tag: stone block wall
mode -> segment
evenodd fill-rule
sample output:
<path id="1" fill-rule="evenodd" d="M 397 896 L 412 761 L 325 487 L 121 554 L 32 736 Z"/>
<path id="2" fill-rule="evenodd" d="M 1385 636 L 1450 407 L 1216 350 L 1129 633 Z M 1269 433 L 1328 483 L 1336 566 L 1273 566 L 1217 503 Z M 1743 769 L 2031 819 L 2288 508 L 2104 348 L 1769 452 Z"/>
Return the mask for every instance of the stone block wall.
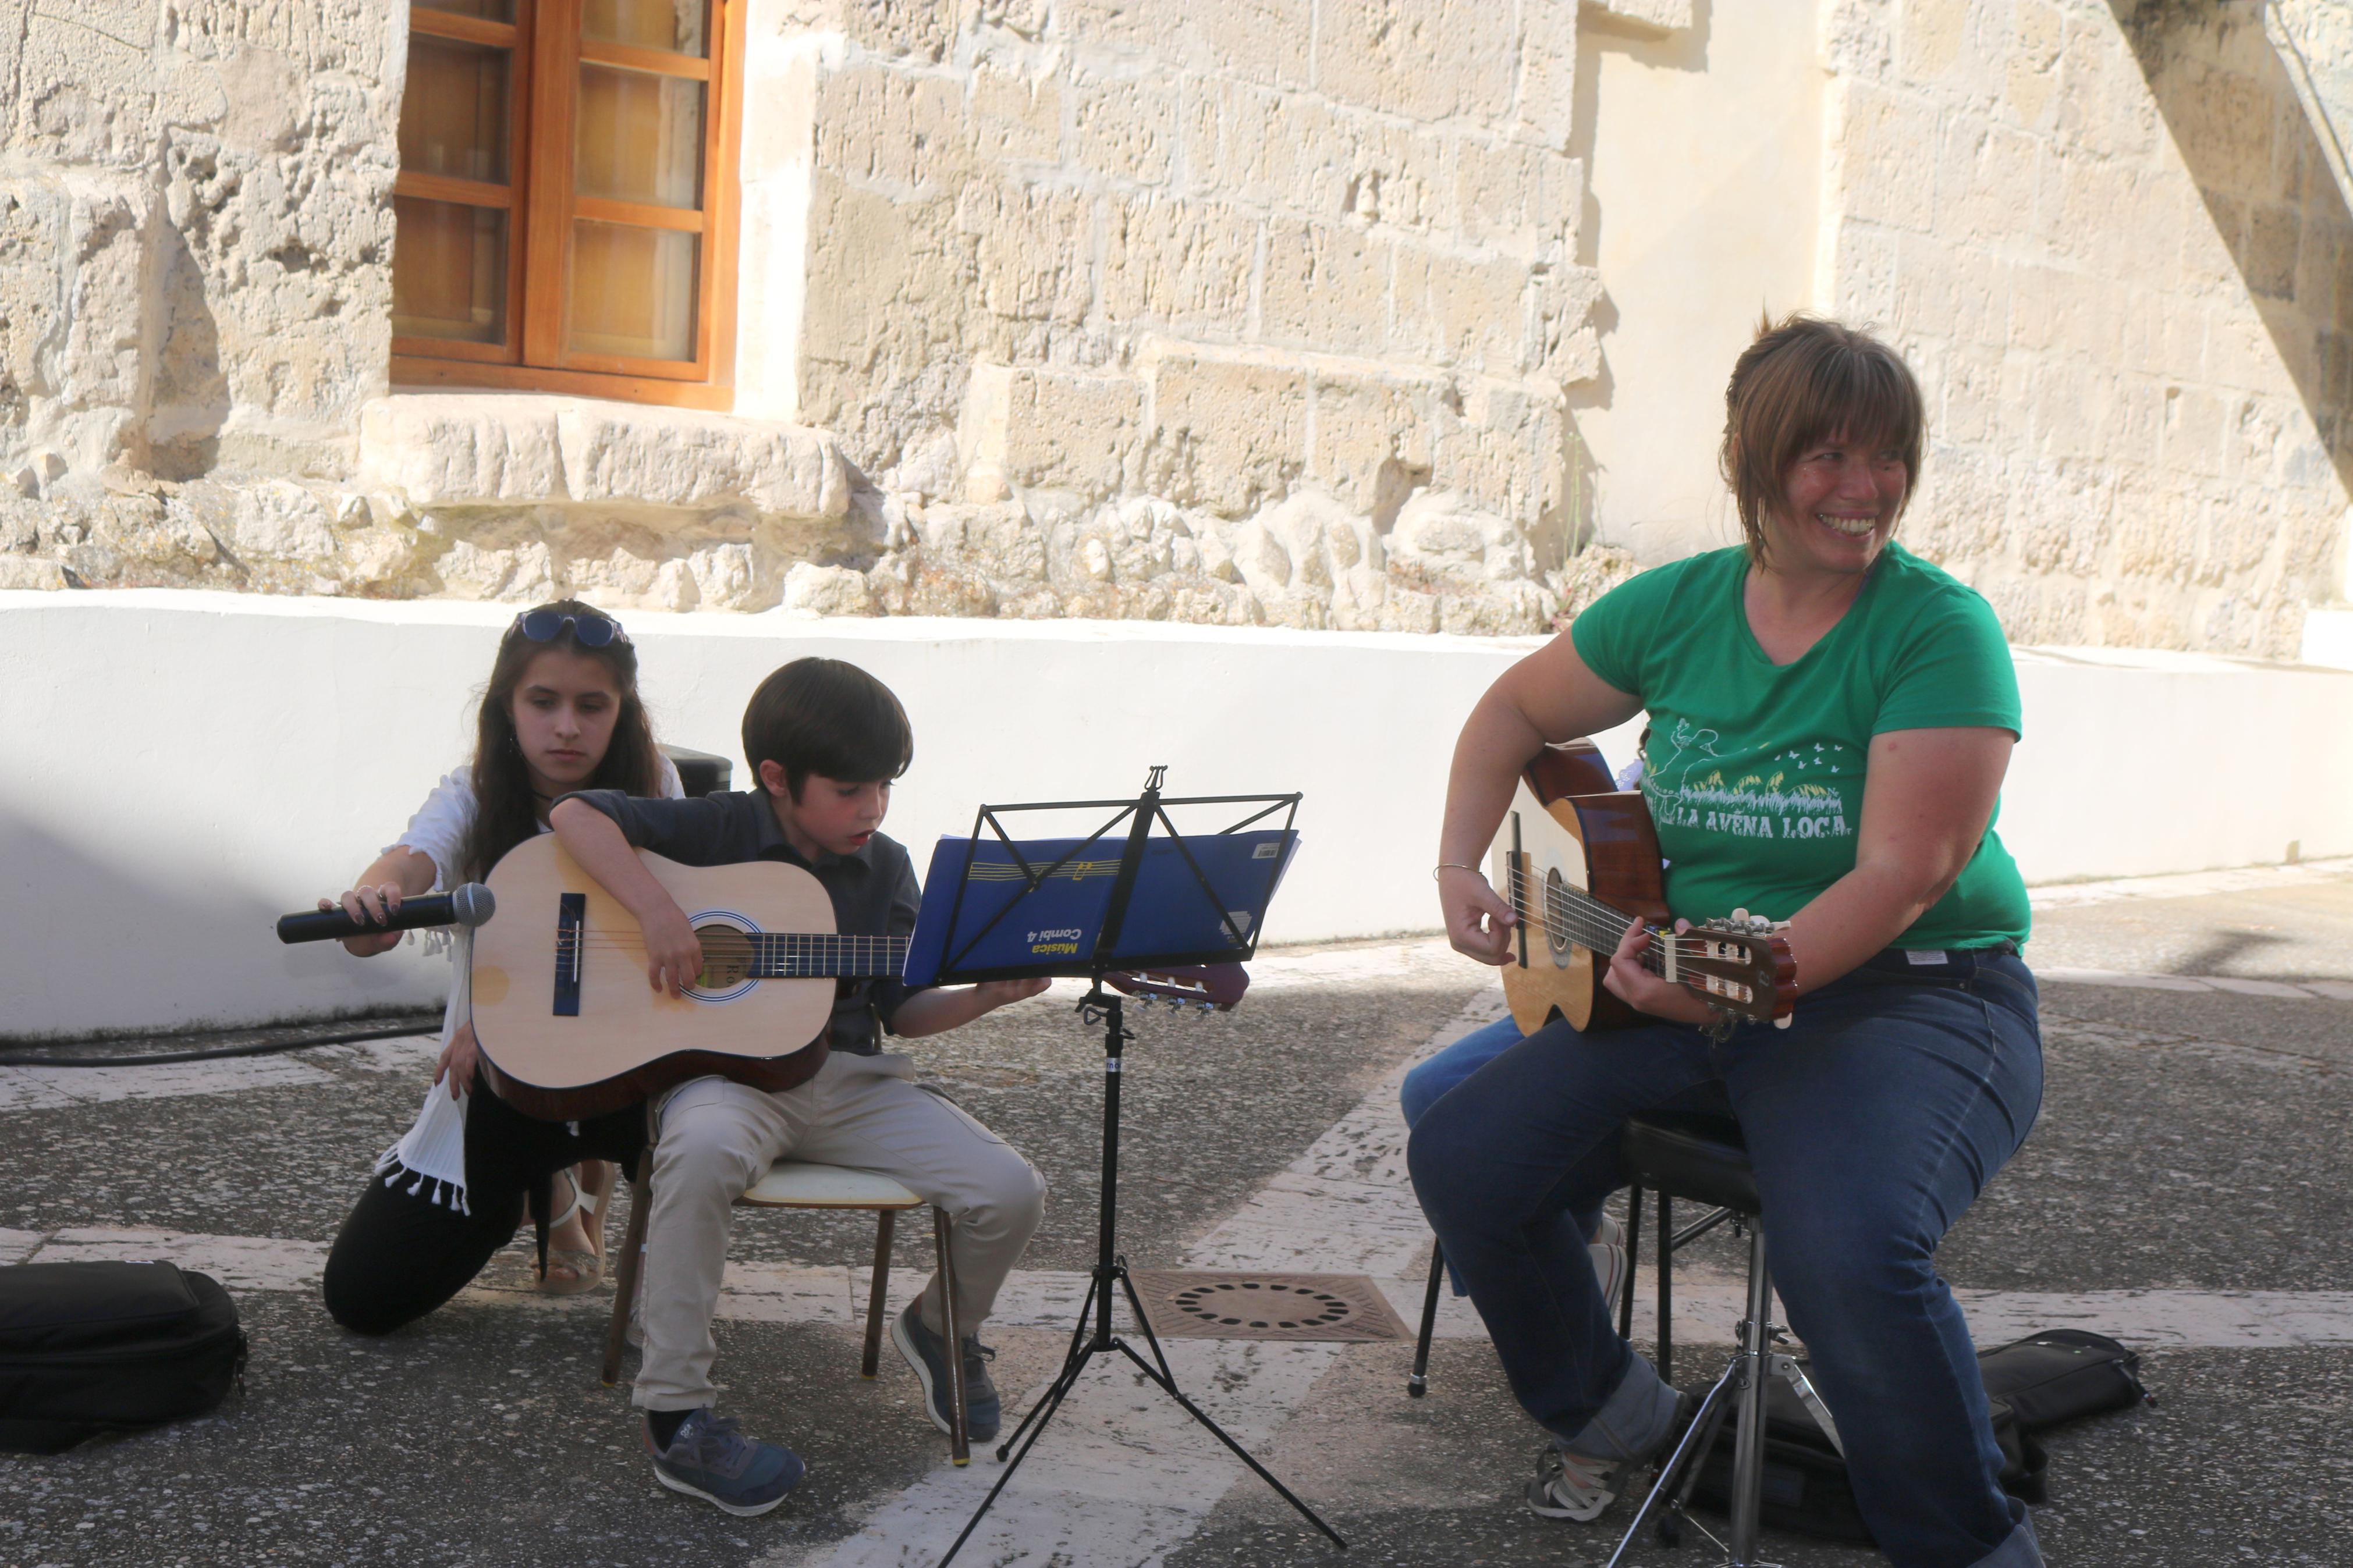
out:
<path id="1" fill-rule="evenodd" d="M 2254 9 L 2157 0 L 1841 0 L 1828 11 L 1821 49 L 1831 72 L 1823 283 L 1836 311 L 1887 325 L 1924 377 L 1935 440 L 1905 537 L 1987 595 L 2016 641 L 2176 647 L 2295 658 L 2306 606 L 2330 598 L 2338 578 L 2353 458 L 2353 219 Z"/>
<path id="2" fill-rule="evenodd" d="M 383 390 L 390 338 L 390 258 L 400 56 L 381 0 L 0 1 L 0 586 L 54 586 L 71 580 L 311 586 L 301 562 L 325 540 L 369 531 L 347 504 L 297 507 L 262 482 L 328 479 L 351 468 L 360 405 Z M 221 468 L 259 476 L 250 487 L 206 485 L 201 478 Z M 235 565 L 237 551 L 255 556 L 254 573 Z"/>
<path id="3" fill-rule="evenodd" d="M 881 498 L 891 556 L 868 574 L 872 607 L 1020 615 L 1130 615 L 1371 628 L 1537 630 L 1592 584 L 1624 574 L 1622 554 L 1582 555 L 1577 443 L 1563 389 L 1598 374 L 1597 275 L 1575 262 L 1584 170 L 1569 153 L 1577 7 L 1566 2 L 1504 7 L 1461 0 L 1208 0 L 1198 5 L 1028 0 L 775 0 L 752 13 L 754 111 L 771 123 L 747 132 L 747 227 L 804 247 L 779 276 L 798 303 L 765 306 L 798 326 L 791 359 L 748 372 L 740 401 L 832 431 Z M 1409 501 L 1461 520 L 1494 549 L 1424 554 L 1398 525 Z"/>
<path id="4" fill-rule="evenodd" d="M 735 412 L 699 416 L 558 396 L 388 394 L 392 209 L 407 13 L 396 0 L 0 0 L 0 587 L 195 584 L 269 592 L 524 600 L 578 591 L 618 607 L 1159 618 L 1375 629 L 1536 632 L 1629 573 L 1628 554 L 1590 543 L 1595 516 L 1578 406 L 1621 470 L 1658 445 L 1610 345 L 1584 148 L 1609 147 L 1581 104 L 1579 18 L 1609 13 L 1585 49 L 1727 56 L 1724 11 L 1672 0 L 747 0 Z M 1818 308 L 1885 326 L 1925 375 L 1935 440 L 1906 537 L 1989 595 L 2015 639 L 2294 655 L 2306 609 L 2340 592 L 2353 432 L 2353 221 L 2306 104 L 2345 95 L 2344 29 L 2316 0 L 2285 0 L 2279 15 L 2315 55 L 2303 94 L 2252 8 L 2162 0 L 1746 0 L 1813 33 L 1823 87 L 1820 169 L 1804 174 Z M 1658 158 L 1687 205 L 1736 166 Z"/>

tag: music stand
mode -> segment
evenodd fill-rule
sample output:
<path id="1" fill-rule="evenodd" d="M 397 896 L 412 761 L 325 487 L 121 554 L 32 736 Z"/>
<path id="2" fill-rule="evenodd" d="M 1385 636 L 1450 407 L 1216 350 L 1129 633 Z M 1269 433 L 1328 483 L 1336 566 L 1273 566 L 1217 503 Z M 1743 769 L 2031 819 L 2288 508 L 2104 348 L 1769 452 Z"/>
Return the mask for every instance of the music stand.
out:
<path id="1" fill-rule="evenodd" d="M 1086 1365 L 1097 1355 L 1123 1355 L 1338 1548 L 1346 1542 L 1180 1389 L 1116 1245 L 1116 1205 L 1123 1051 L 1127 1040 L 1120 994 L 1104 988 L 1104 975 L 1127 970 L 1244 961 L 1253 955 L 1264 911 L 1294 849 L 1298 794 L 1163 798 L 1164 766 L 1154 766 L 1141 796 L 1130 801 L 1078 801 L 979 807 L 970 839 L 944 838 L 935 853 L 905 974 L 910 987 L 1034 976 L 1077 976 L 1092 983 L 1077 1008 L 1084 1025 L 1103 1025 L 1105 1067 L 1097 1259 L 1060 1373 L 995 1452 L 1006 1468 L 940 1562 L 952 1562 L 1034 1447 Z M 1017 842 L 1002 819 L 1018 813 L 1104 809 L 1114 815 L 1079 838 Z M 1186 839 L 1167 816 L 1168 806 L 1257 807 L 1221 832 Z M 1122 1291 L 1152 1354 L 1149 1362 L 1112 1329 L 1113 1289 Z M 1090 854 L 1124 824 L 1127 828 L 1116 859 Z M 1281 814 L 1281 826 L 1244 832 Z"/>

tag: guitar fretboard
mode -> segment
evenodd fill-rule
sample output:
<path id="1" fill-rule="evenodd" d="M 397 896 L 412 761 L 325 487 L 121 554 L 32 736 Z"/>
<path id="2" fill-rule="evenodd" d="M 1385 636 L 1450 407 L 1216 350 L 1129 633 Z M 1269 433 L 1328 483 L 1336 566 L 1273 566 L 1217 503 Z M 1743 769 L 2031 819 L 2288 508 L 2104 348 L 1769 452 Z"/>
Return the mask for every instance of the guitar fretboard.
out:
<path id="1" fill-rule="evenodd" d="M 910 943 L 909 938 L 830 934 L 757 933 L 749 937 L 754 948 L 754 978 L 849 977 L 882 977 L 902 973 Z"/>

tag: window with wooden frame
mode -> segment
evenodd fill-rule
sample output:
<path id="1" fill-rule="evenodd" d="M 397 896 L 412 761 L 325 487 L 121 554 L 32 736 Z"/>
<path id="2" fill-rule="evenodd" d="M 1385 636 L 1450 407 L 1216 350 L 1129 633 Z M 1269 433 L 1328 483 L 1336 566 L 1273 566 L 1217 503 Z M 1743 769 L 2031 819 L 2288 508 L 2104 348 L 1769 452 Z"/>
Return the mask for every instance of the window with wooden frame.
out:
<path id="1" fill-rule="evenodd" d="M 736 89 L 744 0 L 412 0 L 407 78 L 399 126 L 391 379 L 395 384 L 530 389 L 723 409 L 732 405 L 735 181 L 740 118 Z"/>

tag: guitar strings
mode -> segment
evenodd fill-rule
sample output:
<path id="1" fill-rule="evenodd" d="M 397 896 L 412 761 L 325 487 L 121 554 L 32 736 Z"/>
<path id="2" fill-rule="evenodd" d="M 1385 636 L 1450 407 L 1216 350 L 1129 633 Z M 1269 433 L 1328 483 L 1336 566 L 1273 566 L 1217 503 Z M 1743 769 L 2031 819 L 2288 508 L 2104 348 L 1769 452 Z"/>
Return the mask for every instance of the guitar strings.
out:
<path id="1" fill-rule="evenodd" d="M 1570 889 L 1546 887 L 1545 929 L 1567 936 L 1572 942 L 1604 955 L 1613 952 L 1635 920 L 1585 894 Z M 1705 958 L 1709 938 L 1654 931 L 1651 944 L 1641 956 L 1641 962 L 1654 971 L 1662 969 L 1666 949 L 1672 948 L 1678 960 Z M 1524 890 L 1526 876 L 1514 867 L 1510 878 L 1514 912 L 1525 919 L 1531 913 Z"/>

